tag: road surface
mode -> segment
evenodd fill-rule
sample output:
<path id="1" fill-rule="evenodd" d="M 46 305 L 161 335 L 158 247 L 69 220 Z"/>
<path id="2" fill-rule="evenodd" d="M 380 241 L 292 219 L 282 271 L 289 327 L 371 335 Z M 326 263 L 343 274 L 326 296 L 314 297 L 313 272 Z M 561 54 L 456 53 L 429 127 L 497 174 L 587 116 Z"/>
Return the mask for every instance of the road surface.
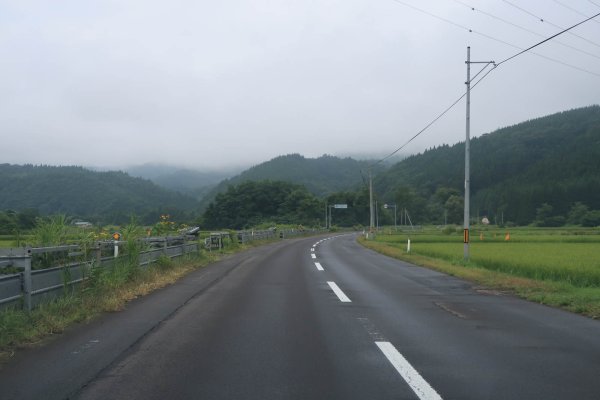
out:
<path id="1" fill-rule="evenodd" d="M 124 312 L 108 314 L 88 325 L 78 326 L 42 348 L 23 352 L 0 372 L 1 399 L 347 399 L 600 399 L 600 322 L 479 288 L 461 280 L 385 257 L 356 244 L 355 234 L 287 240 L 247 251 L 193 273 L 176 284 L 130 303 Z"/>

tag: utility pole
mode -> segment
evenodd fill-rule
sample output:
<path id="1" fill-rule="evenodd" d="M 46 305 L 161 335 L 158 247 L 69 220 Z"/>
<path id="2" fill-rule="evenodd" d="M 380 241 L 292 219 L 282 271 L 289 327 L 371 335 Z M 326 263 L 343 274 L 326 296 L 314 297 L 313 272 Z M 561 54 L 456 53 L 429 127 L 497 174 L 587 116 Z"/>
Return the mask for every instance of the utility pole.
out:
<path id="1" fill-rule="evenodd" d="M 467 67 L 467 80 L 465 83 L 467 87 L 466 94 L 466 130 L 465 153 L 465 185 L 464 208 L 464 259 L 469 260 L 469 250 L 470 208 L 470 91 L 471 87 L 470 64 L 494 64 L 496 63 L 494 61 L 472 62 L 470 59 L 470 45 L 467 48 L 467 59 L 466 63 Z"/>
<path id="2" fill-rule="evenodd" d="M 375 209 L 376 227 L 376 232 L 379 232 L 379 227 L 378 210 L 378 204 L 376 200 L 375 205 Z"/>
<path id="3" fill-rule="evenodd" d="M 373 194 L 372 175 L 372 171 L 370 167 L 369 169 L 369 180 L 370 210 L 370 227 L 369 231 L 372 235 L 374 231 L 375 219 L 374 213 L 373 198 Z"/>
<path id="4" fill-rule="evenodd" d="M 464 207 L 464 259 L 469 260 L 469 232 L 470 224 L 469 226 L 470 198 L 470 83 L 470 47 L 467 47 L 467 79 L 466 83 L 467 87 L 466 98 L 466 131 L 465 154 L 465 184 Z"/>

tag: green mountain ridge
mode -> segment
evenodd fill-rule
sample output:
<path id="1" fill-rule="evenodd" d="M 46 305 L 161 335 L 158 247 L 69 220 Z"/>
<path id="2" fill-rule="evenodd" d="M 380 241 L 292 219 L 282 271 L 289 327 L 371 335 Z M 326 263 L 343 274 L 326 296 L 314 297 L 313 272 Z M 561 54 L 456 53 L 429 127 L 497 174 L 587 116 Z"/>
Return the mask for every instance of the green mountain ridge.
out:
<path id="1" fill-rule="evenodd" d="M 322 197 L 338 191 L 355 190 L 364 184 L 366 171 L 373 162 L 366 160 L 360 161 L 350 158 L 341 158 L 329 155 L 324 155 L 317 158 L 307 158 L 299 154 L 290 154 L 277 157 L 252 167 L 233 177 L 223 181 L 210 191 L 202 201 L 204 209 L 210 202 L 214 200 L 217 194 L 225 192 L 229 186 L 235 186 L 245 182 L 254 181 L 282 181 L 302 185 L 306 187 L 308 191 L 317 196 Z M 386 167 L 379 165 L 377 171 L 383 171 Z"/>
<path id="2" fill-rule="evenodd" d="M 298 154 L 289 154 L 264 162 L 218 184 L 199 201 L 191 196 L 163 188 L 146 179 L 132 177 L 121 171 L 99 172 L 72 166 L 66 167 L 0 164 L 0 210 L 20 210 L 36 209 L 42 214 L 64 213 L 76 217 L 107 223 L 125 223 L 133 213 L 144 223 L 154 223 L 160 214 L 170 213 L 174 220 L 192 220 L 222 193 L 245 182 L 284 182 L 305 187 L 307 192 L 329 202 L 342 202 L 359 197 L 362 210 L 367 182 L 367 171 L 374 162 L 326 155 L 316 158 L 307 158 Z M 520 225 L 536 222 L 542 215 L 557 223 L 570 220 L 576 205 L 580 216 L 588 210 L 600 210 L 600 105 L 557 113 L 500 129 L 471 140 L 471 216 L 487 216 L 492 222 L 508 221 Z M 391 166 L 379 165 L 373 169 L 375 194 L 378 204 L 395 203 L 399 209 L 407 208 L 414 223 L 462 223 L 462 199 L 464 188 L 464 142 L 451 145 L 442 145 L 409 157 Z M 196 183 L 206 191 L 205 181 L 196 173 L 179 173 L 180 181 L 173 178 L 179 172 L 157 168 L 154 177 L 171 175 L 173 185 L 181 184 L 189 190 Z M 276 185 L 265 186 L 267 192 L 286 189 L 291 193 L 298 190 Z M 286 215 L 290 216 L 294 213 L 289 208 Z"/>
<path id="3" fill-rule="evenodd" d="M 171 190 L 190 195 L 198 199 L 202 197 L 221 181 L 239 172 L 239 169 L 234 169 L 218 171 L 210 170 L 203 170 L 166 165 L 149 163 L 141 165 L 127 167 L 123 170 L 133 177 L 138 177 L 150 180 L 159 186 Z"/>
<path id="4" fill-rule="evenodd" d="M 534 119 L 471 139 L 471 215 L 487 216 L 522 225 L 532 223 L 536 216 L 536 210 L 545 203 L 551 205 L 554 215 L 566 215 L 576 202 L 580 202 L 592 209 L 600 209 L 600 106 L 596 105 Z M 464 190 L 464 141 L 451 146 L 443 145 L 409 157 L 375 178 L 375 190 L 385 201 L 398 203 L 398 207 L 406 206 L 423 219 L 427 215 L 434 221 L 443 222 L 444 209 L 431 210 L 432 199 L 438 190 L 448 188 L 459 192 L 462 197 Z"/>
<path id="5" fill-rule="evenodd" d="M 2 190 L 0 197 L 0 210 L 14 210 L 37 209 L 42 214 L 64 213 L 72 216 L 106 222 L 118 223 L 126 222 L 132 214 L 141 218 L 142 222 L 149 223 L 157 221 L 161 213 L 169 213 L 175 218 L 184 218 L 197 209 L 198 203 L 191 197 L 164 189 L 145 179 L 134 178 L 121 171 L 97 172 L 75 166 L 44 166 L 0 164 L 0 186 Z"/>

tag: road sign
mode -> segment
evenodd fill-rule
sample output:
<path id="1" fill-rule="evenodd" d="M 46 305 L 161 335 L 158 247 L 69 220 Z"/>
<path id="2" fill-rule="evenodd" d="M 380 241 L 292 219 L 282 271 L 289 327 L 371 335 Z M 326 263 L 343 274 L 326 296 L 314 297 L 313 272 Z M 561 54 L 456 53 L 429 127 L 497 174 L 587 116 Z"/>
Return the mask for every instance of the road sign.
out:
<path id="1" fill-rule="evenodd" d="M 347 209 L 348 207 L 348 205 L 346 204 L 336 204 L 335 203 L 334 208 L 339 209 Z"/>
<path id="2" fill-rule="evenodd" d="M 113 240 L 117 241 L 120 240 L 121 236 L 121 234 L 117 232 L 113 233 L 112 236 Z"/>

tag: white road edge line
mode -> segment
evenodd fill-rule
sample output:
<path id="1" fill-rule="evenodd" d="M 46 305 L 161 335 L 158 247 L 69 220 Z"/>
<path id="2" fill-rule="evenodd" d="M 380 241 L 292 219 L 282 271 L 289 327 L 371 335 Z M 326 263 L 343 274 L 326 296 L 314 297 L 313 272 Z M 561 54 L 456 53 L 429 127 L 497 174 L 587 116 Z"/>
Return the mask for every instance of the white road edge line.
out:
<path id="1" fill-rule="evenodd" d="M 441 396 L 433 389 L 390 342 L 374 342 L 414 392 L 421 400 L 442 400 Z"/>
<path id="2" fill-rule="evenodd" d="M 337 296 L 341 302 L 352 302 L 337 285 L 335 282 L 329 281 L 327 282 L 330 287 Z"/>
<path id="3" fill-rule="evenodd" d="M 318 262 L 316 262 L 314 263 L 317 269 L 317 270 L 322 271 L 324 271 L 324 269 L 320 263 Z"/>
<path id="4" fill-rule="evenodd" d="M 316 259 L 316 255 L 313 253 L 311 253 L 311 258 Z"/>

